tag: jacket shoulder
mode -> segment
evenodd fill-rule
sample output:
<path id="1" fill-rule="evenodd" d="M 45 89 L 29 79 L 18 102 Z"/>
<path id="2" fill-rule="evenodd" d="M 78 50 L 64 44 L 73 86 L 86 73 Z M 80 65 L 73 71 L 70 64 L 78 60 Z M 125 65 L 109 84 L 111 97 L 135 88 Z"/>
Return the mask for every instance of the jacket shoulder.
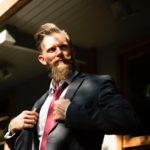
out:
<path id="1" fill-rule="evenodd" d="M 107 81 L 110 80 L 110 81 L 113 80 L 112 76 L 110 75 L 103 75 L 89 74 L 85 74 L 84 77 L 85 79 L 94 80 L 106 81 L 107 79 Z"/>

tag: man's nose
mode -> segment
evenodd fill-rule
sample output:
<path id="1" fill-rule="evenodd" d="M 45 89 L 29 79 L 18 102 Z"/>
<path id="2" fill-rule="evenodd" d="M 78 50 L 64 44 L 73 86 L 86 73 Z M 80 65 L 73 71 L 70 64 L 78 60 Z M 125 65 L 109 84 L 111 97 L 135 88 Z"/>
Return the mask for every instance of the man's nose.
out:
<path id="1" fill-rule="evenodd" d="M 56 55 L 61 55 L 62 53 L 62 51 L 60 47 L 57 47 L 56 51 Z"/>

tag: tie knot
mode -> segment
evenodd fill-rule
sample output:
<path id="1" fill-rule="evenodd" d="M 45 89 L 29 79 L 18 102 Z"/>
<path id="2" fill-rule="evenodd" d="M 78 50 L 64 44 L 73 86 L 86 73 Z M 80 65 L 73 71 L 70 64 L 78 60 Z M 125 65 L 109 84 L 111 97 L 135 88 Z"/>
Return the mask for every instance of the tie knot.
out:
<path id="1" fill-rule="evenodd" d="M 60 97 L 60 95 L 63 91 L 68 85 L 67 81 L 66 83 L 65 81 L 61 86 L 56 89 L 54 95 L 58 97 L 59 95 Z"/>

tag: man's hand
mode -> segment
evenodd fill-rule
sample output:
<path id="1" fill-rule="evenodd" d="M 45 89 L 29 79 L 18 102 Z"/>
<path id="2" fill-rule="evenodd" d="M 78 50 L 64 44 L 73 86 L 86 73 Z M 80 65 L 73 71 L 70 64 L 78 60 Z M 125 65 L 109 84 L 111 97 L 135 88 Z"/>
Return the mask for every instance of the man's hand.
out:
<path id="1" fill-rule="evenodd" d="M 54 120 L 59 121 L 64 121 L 65 119 L 66 112 L 68 107 L 70 104 L 71 103 L 69 99 L 67 99 L 61 98 L 60 100 L 56 100 L 54 104 L 54 110 L 53 114 L 54 116 Z"/>
<path id="2" fill-rule="evenodd" d="M 34 111 L 24 111 L 21 113 L 16 117 L 12 119 L 9 125 L 9 129 L 11 133 L 12 134 L 20 130 L 28 128 L 33 128 L 34 126 L 37 122 L 38 117 L 38 113 Z"/>

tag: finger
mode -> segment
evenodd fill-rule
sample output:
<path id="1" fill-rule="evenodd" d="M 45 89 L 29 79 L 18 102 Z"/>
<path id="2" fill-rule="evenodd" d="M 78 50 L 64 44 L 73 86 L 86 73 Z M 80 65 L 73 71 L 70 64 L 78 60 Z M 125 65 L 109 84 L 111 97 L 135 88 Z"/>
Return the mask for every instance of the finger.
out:
<path id="1" fill-rule="evenodd" d="M 22 129 L 33 128 L 35 124 L 24 124 L 22 128 Z"/>
<path id="2" fill-rule="evenodd" d="M 34 111 L 23 111 L 22 114 L 27 115 L 34 115 L 38 116 L 38 113 Z"/>
<path id="3" fill-rule="evenodd" d="M 26 119 L 25 121 L 24 119 L 24 124 L 34 124 L 35 125 L 37 121 L 33 119 L 28 120 L 30 119 Z"/>
<path id="4" fill-rule="evenodd" d="M 29 115 L 31 116 L 26 116 L 22 119 L 27 120 L 32 120 L 37 121 L 38 120 L 37 116 L 33 116 Z"/>
<path id="5" fill-rule="evenodd" d="M 64 110 L 61 108 L 55 108 L 53 112 L 53 115 L 58 116 L 59 116 L 62 115 L 60 116 L 64 115 Z"/>
<path id="6" fill-rule="evenodd" d="M 53 119 L 57 121 L 60 120 L 64 120 L 64 116 L 63 113 L 59 112 L 54 112 L 53 115 Z"/>
<path id="7" fill-rule="evenodd" d="M 29 117 L 33 118 L 31 117 L 37 118 L 38 117 L 38 113 L 33 111 L 24 111 L 20 116 L 20 117 L 25 118 L 31 118 Z"/>
<path id="8" fill-rule="evenodd" d="M 62 100 L 58 100 L 54 102 L 54 106 L 59 106 L 63 105 L 64 101 L 65 100 L 60 99 Z"/>

